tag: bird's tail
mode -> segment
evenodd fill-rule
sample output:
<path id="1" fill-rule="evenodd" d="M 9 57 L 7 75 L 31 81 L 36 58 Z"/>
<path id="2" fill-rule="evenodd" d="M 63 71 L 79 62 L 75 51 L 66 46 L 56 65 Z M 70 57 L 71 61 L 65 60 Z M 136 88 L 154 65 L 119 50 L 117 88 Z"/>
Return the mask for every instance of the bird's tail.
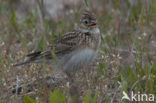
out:
<path id="1" fill-rule="evenodd" d="M 35 52 L 27 55 L 26 58 L 27 56 L 27 60 L 26 60 L 22 62 L 20 62 L 12 66 L 19 66 L 24 65 L 30 63 L 39 61 L 39 57 L 41 56 L 42 52 L 38 51 L 40 52 Z"/>
<path id="2" fill-rule="evenodd" d="M 20 62 L 16 64 L 12 65 L 16 67 L 17 66 L 25 65 L 26 64 L 31 63 L 28 61 L 23 61 L 25 62 Z"/>

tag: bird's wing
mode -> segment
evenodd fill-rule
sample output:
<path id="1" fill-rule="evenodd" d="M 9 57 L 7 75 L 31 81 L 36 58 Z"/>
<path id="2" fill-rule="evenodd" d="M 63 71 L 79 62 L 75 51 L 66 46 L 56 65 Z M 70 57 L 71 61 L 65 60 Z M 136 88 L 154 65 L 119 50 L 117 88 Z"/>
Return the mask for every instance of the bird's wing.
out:
<path id="1" fill-rule="evenodd" d="M 76 48 L 78 48 L 76 47 L 80 45 L 81 38 L 79 37 L 83 34 L 79 31 L 74 30 L 74 31 L 68 33 L 60 37 L 57 41 L 54 46 L 55 48 L 55 53 L 58 54 L 67 53 L 75 49 Z"/>
<path id="2" fill-rule="evenodd" d="M 40 52 L 35 52 L 27 55 L 28 59 L 28 61 L 34 61 L 42 59 L 53 59 L 54 57 L 58 57 L 62 55 L 70 53 L 72 51 L 77 48 L 78 45 L 79 47 L 80 43 L 79 43 L 81 39 L 77 36 L 80 36 L 81 32 L 76 30 L 71 31 L 73 32 L 69 32 L 59 38 L 53 45 L 49 46 L 49 48 L 45 51 L 42 52 L 38 51 Z"/>
<path id="3" fill-rule="evenodd" d="M 45 51 L 41 52 L 41 51 L 31 53 L 27 55 L 27 60 L 23 62 L 17 64 L 14 66 L 17 66 L 33 62 L 39 62 L 43 60 L 47 60 L 54 59 L 57 57 L 58 58 L 65 54 L 67 54 L 73 51 L 78 48 L 78 46 L 82 45 L 84 40 L 82 38 L 83 35 L 84 37 L 83 33 L 77 30 L 73 30 L 72 32 L 69 32 L 62 36 L 51 46 L 49 46 L 49 48 Z M 86 35 L 88 35 L 87 33 Z"/>

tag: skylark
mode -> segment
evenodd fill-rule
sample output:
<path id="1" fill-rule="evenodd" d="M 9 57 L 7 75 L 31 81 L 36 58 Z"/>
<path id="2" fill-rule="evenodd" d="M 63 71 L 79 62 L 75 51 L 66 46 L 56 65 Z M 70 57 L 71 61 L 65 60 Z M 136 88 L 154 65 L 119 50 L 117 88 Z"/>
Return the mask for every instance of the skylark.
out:
<path id="1" fill-rule="evenodd" d="M 52 67 L 54 67 L 58 69 L 60 69 L 67 73 L 73 72 L 81 68 L 83 68 L 92 62 L 96 57 L 98 53 L 98 49 L 100 45 L 101 40 L 100 31 L 98 27 L 98 24 L 96 16 L 90 11 L 89 10 L 85 10 L 82 14 L 82 16 L 80 20 L 79 25 L 77 28 L 72 31 L 65 34 L 58 39 L 57 40 L 56 42 L 45 51 L 41 52 L 42 51 L 35 52 L 27 55 L 27 59 L 24 62 L 16 64 L 15 66 L 17 66 L 29 63 L 35 63 L 44 62 L 52 64 Z"/>

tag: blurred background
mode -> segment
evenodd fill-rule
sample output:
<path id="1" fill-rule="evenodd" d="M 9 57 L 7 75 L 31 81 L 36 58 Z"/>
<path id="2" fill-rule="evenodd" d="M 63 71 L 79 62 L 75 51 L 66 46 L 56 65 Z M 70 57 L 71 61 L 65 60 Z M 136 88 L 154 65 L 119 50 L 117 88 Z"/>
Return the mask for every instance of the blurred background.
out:
<path id="1" fill-rule="evenodd" d="M 156 98 L 156 0 L 0 0 L 0 82 L 0 102 L 3 103 L 82 103 L 130 103 L 126 100 L 121 100 L 124 91 L 128 96 L 132 92 L 139 93 L 154 94 Z M 33 51 L 44 50 L 51 44 L 54 42 L 57 37 L 73 29 L 78 25 L 82 11 L 87 7 L 91 9 L 93 13 L 97 14 L 102 41 L 98 57 L 95 62 L 94 62 L 86 68 L 77 72 L 74 78 L 75 82 L 74 88 L 67 80 L 61 78 L 63 74 L 56 74 L 50 65 L 40 64 L 34 64 L 18 67 L 12 67 L 12 64 L 24 60 L 24 56 Z M 147 103 L 146 101 L 142 103 Z"/>

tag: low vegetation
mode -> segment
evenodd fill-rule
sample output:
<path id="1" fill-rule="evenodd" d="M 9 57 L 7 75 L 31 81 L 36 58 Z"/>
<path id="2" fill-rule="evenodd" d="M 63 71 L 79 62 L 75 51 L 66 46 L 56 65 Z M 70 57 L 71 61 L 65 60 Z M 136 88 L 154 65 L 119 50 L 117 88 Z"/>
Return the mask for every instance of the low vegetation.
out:
<path id="1" fill-rule="evenodd" d="M 47 19 L 41 7 L 35 6 L 31 9 L 27 8 L 23 10 L 21 5 L 18 0 L 0 0 L 0 82 L 0 103 L 76 103 L 129 103 L 129 100 L 123 99 L 122 101 L 123 92 L 130 96 L 131 92 L 143 94 L 152 94 L 156 97 L 156 27 L 156 0 L 100 0 L 91 2 L 100 2 L 95 6 L 87 0 L 84 0 L 88 7 L 93 8 L 93 10 L 99 19 L 99 25 L 102 37 L 102 42 L 98 58 L 91 64 L 87 67 L 77 72 L 74 78 L 74 84 L 69 83 L 69 82 L 62 73 L 56 73 L 50 65 L 40 64 L 34 64 L 18 67 L 11 66 L 20 60 L 24 60 L 25 55 L 33 51 L 40 50 L 44 50 L 48 45 L 53 43 L 58 36 L 63 34 L 68 31 L 72 30 L 77 24 L 80 15 L 79 6 L 75 7 L 65 11 L 61 11 L 64 18 L 61 17 L 57 20 Z M 53 83 L 47 84 L 50 77 L 53 81 Z M 142 103 L 147 103 L 147 101 L 142 101 Z"/>

